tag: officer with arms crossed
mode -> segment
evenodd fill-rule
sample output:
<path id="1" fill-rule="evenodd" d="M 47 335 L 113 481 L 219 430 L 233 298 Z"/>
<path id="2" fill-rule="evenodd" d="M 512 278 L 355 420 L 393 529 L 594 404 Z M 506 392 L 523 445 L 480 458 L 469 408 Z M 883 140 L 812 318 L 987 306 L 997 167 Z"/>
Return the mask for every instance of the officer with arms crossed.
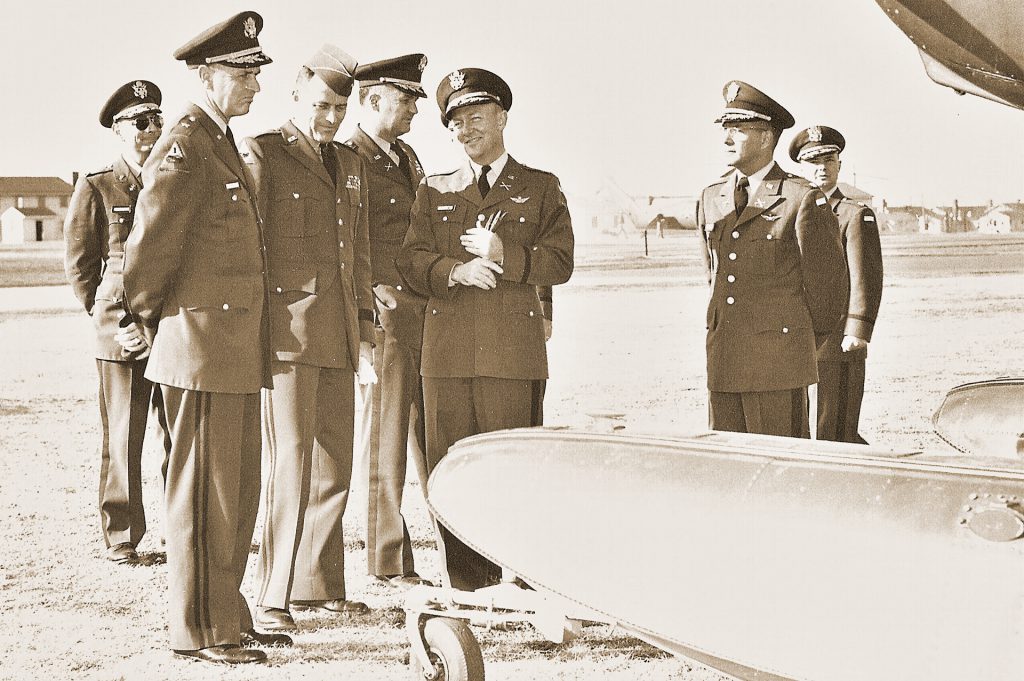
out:
<path id="1" fill-rule="evenodd" d="M 395 266 L 395 258 L 408 230 L 410 210 L 424 172 L 415 151 L 399 138 L 410 131 L 419 98 L 426 96 L 420 82 L 427 60 L 423 54 L 411 54 L 361 65 L 356 70 L 363 118 L 346 145 L 361 155 L 367 172 L 370 223 L 369 227 L 373 290 L 376 297 L 377 321 L 374 367 L 380 381 L 363 392 L 362 448 L 368 470 L 367 558 L 369 574 L 394 586 L 405 587 L 424 582 L 416 573 L 409 532 L 401 511 L 408 459 L 412 459 L 425 491 L 425 442 L 420 362 L 424 308 L 427 300 L 403 285 Z"/>
<path id="2" fill-rule="evenodd" d="M 264 253 L 254 180 L 239 156 L 228 121 L 248 112 L 258 88 L 259 67 L 270 62 L 257 41 L 263 18 L 248 10 L 209 29 L 179 48 L 173 56 L 195 70 L 202 92 L 158 142 L 143 171 L 145 187 L 139 196 L 135 227 L 127 240 L 124 282 L 130 308 L 142 328 L 130 327 L 129 349 L 152 347 L 146 377 L 161 385 L 173 442 L 166 484 L 169 629 L 171 648 L 180 656 L 216 663 L 265 662 L 267 654 L 248 645 L 291 645 L 288 636 L 254 632 L 250 611 L 240 591 L 253 534 L 260 494 L 260 388 L 269 383 L 268 321 Z"/>
<path id="3" fill-rule="evenodd" d="M 542 424 L 543 385 L 547 375 L 545 332 L 538 287 L 565 283 L 573 272 L 574 238 L 565 199 L 555 175 L 522 165 L 506 153 L 503 134 L 512 100 L 511 88 L 497 75 L 480 68 L 460 69 L 443 78 L 436 93 L 442 120 L 465 150 L 468 162 L 451 173 L 429 176 L 419 187 L 412 212 L 410 231 L 396 261 L 401 276 L 416 292 L 428 297 L 424 324 L 421 374 L 424 382 L 428 470 L 432 469 L 456 441 L 473 434 Z M 457 589 L 474 590 L 500 579 L 501 570 L 439 526 L 447 583 Z"/>
<path id="4" fill-rule="evenodd" d="M 121 142 L 122 152 L 112 165 L 78 180 L 64 224 L 66 247 L 65 270 L 74 292 L 92 318 L 96 332 L 96 361 L 99 378 L 99 401 L 103 438 L 103 445 L 99 492 L 101 525 L 109 561 L 131 563 L 139 559 L 135 550 L 147 530 L 142 495 L 141 457 L 150 403 L 154 406 L 164 437 L 165 458 L 162 469 L 165 480 L 170 444 L 160 391 L 145 377 L 147 354 L 144 350 L 131 351 L 120 346 L 121 325 L 132 322 L 126 311 L 122 278 L 125 241 L 132 228 L 136 201 L 142 186 L 142 166 L 150 154 L 163 126 L 160 89 L 148 80 L 134 80 L 120 87 L 110 96 L 100 112 L 100 124 L 113 130 Z"/>
<path id="5" fill-rule="evenodd" d="M 845 139 L 839 131 L 826 126 L 812 126 L 799 132 L 788 147 L 791 160 L 799 162 L 807 179 L 825 194 L 832 210 L 836 213 L 849 271 L 849 301 L 842 321 L 820 346 L 817 353 L 819 378 L 816 391 L 817 416 L 816 439 L 867 444 L 858 431 L 864 387 L 867 347 L 872 335 L 882 295 L 883 271 L 879 233 L 875 215 L 871 209 L 846 197 L 837 186 L 841 163 L 840 155 L 845 148 Z"/>
<path id="6" fill-rule="evenodd" d="M 710 428 L 722 430 L 809 438 L 807 387 L 817 381 L 816 340 L 833 329 L 841 316 L 846 298 L 846 267 L 835 218 L 823 194 L 803 180 L 783 171 L 772 159 L 781 131 L 794 125 L 793 117 L 781 105 L 749 84 L 731 80 L 723 90 L 727 106 L 716 122 L 721 124 L 727 163 L 735 170 L 702 191 L 697 208 L 697 224 L 703 239 L 702 254 L 711 291 L 707 314 L 707 360 Z"/>
<path id="7" fill-rule="evenodd" d="M 356 61 L 334 45 L 324 45 L 299 69 L 294 92 L 294 116 L 282 126 L 248 140 L 245 158 L 256 180 L 269 262 L 272 365 L 272 388 L 265 391 L 263 407 L 266 475 L 264 532 L 260 550 L 257 624 L 268 629 L 296 629 L 288 606 L 347 615 L 367 612 L 365 604 L 345 599 L 343 518 L 352 474 L 354 414 L 354 373 L 362 360 L 370 373 L 373 332 L 365 182 L 359 156 L 333 139 L 346 114 Z"/>

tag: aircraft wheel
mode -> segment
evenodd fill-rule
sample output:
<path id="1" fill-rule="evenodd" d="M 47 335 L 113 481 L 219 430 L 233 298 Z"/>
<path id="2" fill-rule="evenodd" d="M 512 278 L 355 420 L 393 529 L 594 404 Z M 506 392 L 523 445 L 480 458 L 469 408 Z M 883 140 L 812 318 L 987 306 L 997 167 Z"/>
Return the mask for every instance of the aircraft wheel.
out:
<path id="1" fill-rule="evenodd" d="M 466 623 L 461 620 L 439 617 L 432 617 L 424 623 L 423 636 L 429 656 L 434 666 L 435 681 L 484 681 L 485 676 L 483 660 L 480 647 Z M 418 679 L 424 678 L 422 669 L 418 660 L 413 656 L 412 665 Z"/>

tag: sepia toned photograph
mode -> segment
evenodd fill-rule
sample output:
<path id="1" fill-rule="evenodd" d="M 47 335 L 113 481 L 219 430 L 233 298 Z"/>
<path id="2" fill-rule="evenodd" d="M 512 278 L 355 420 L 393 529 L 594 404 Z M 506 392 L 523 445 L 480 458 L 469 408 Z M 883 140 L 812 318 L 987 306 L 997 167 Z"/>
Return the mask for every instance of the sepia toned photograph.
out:
<path id="1" fill-rule="evenodd" d="M 1024 667 L 1024 112 L 1024 6 L 1014 0 L 546 1 L 446 3 L 383 0 L 363 5 L 320 0 L 155 4 L 39 0 L 5 5 L 0 61 L 5 97 L 0 116 L 0 548 L 0 681 L 319 680 L 1017 681 Z"/>

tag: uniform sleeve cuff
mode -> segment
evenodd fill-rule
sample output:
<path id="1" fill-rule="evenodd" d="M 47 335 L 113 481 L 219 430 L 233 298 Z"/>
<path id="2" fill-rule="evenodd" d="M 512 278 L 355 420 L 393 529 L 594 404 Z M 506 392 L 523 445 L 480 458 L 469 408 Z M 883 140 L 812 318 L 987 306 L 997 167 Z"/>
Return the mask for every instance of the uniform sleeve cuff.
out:
<path id="1" fill-rule="evenodd" d="M 853 336 L 870 342 L 873 330 L 873 322 L 859 319 L 852 317 L 848 317 L 845 326 L 844 334 L 848 336 Z"/>
<path id="2" fill-rule="evenodd" d="M 506 280 L 516 281 L 521 283 L 525 283 L 529 276 L 531 259 L 530 252 L 527 248 L 519 246 L 507 246 L 504 253 L 504 263 L 502 267 L 503 271 L 502 278 Z"/>

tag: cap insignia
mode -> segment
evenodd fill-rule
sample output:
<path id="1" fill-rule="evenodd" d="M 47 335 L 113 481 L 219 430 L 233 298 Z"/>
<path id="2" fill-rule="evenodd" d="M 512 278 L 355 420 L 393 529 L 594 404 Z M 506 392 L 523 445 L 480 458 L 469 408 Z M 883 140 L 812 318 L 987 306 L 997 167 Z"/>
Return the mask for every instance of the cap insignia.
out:
<path id="1" fill-rule="evenodd" d="M 147 89 L 146 84 L 141 81 L 136 81 L 133 85 L 133 90 L 134 94 L 137 98 L 142 99 L 146 98 L 147 94 Z"/>
<path id="2" fill-rule="evenodd" d="M 245 37 L 250 39 L 254 39 L 257 35 L 256 23 L 254 18 L 250 16 L 251 17 L 247 17 L 243 23 L 243 28 Z"/>
<path id="3" fill-rule="evenodd" d="M 808 129 L 808 138 L 810 142 L 814 142 L 816 143 L 822 141 L 822 132 L 819 126 L 813 126 Z"/>
<path id="4" fill-rule="evenodd" d="M 448 76 L 449 83 L 453 90 L 460 90 L 464 86 L 465 80 L 465 75 L 460 71 L 455 71 Z"/>
<path id="5" fill-rule="evenodd" d="M 424 71 L 427 65 L 428 61 L 426 56 L 424 55 L 421 59 L 418 65 L 418 68 L 421 73 Z"/>
<path id="6" fill-rule="evenodd" d="M 728 104 L 732 102 L 738 97 L 740 90 L 740 84 L 734 81 L 729 86 L 726 93 L 726 100 Z"/>

